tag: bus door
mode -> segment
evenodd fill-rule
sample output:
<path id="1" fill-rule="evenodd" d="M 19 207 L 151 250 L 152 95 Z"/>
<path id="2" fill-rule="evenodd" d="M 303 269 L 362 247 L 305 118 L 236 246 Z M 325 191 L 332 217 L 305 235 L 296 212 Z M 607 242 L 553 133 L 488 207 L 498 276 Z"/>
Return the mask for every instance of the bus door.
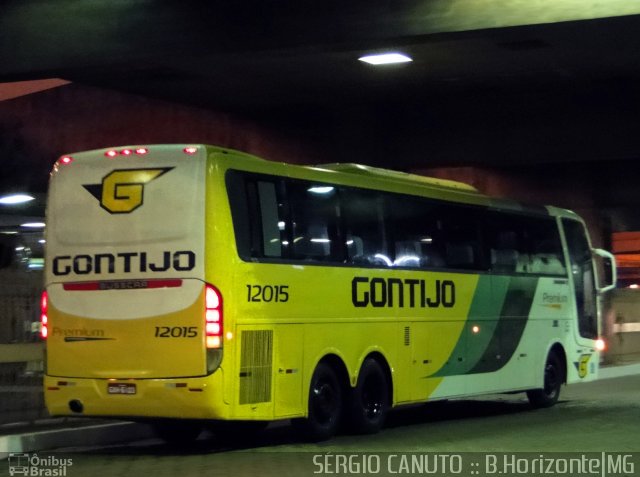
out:
<path id="1" fill-rule="evenodd" d="M 577 323 L 575 327 L 575 337 L 578 345 L 576 356 L 568 356 L 569 366 L 573 363 L 579 377 L 584 378 L 591 374 L 595 377 L 598 364 L 598 357 L 593 354 L 594 341 L 599 337 L 598 306 L 595 271 L 590 247 L 583 224 L 577 221 L 563 218 L 562 222 L 568 251 L 570 272 L 573 283 L 573 292 Z M 569 374 L 573 374 L 573 369 L 569 369 Z"/>
<path id="2" fill-rule="evenodd" d="M 598 335 L 597 304 L 597 299 L 595 273 L 591 252 L 584 227 L 579 221 L 564 219 L 563 223 L 569 256 L 571 274 L 573 278 L 575 303 L 578 322 L 578 334 L 580 338 L 597 339 Z"/>

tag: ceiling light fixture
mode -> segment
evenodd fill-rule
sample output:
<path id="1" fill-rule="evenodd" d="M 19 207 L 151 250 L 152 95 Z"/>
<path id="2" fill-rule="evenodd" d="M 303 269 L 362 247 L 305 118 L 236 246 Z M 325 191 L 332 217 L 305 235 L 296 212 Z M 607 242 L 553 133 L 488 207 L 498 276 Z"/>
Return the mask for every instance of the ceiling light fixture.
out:
<path id="1" fill-rule="evenodd" d="M 7 196 L 0 197 L 0 204 L 11 205 L 24 203 L 29 201 L 34 200 L 34 197 L 24 194 L 15 194 Z"/>
<path id="2" fill-rule="evenodd" d="M 394 52 L 389 53 L 375 54 L 370 55 L 366 55 L 359 58 L 359 62 L 360 61 L 376 66 L 412 62 L 412 58 L 402 53 Z"/>

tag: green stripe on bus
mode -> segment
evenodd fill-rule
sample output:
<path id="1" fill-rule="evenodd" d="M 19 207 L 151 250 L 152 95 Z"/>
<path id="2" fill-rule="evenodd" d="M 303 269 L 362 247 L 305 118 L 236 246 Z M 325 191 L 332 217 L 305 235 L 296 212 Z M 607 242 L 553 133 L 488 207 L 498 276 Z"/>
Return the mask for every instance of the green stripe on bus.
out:
<path id="1" fill-rule="evenodd" d="M 505 277 L 504 284 L 499 288 L 504 288 L 501 299 L 494 299 L 496 295 L 492 288 L 492 277 L 488 275 L 480 275 L 466 322 L 457 343 L 450 356 L 450 360 L 443 365 L 433 376 L 438 377 L 465 374 L 475 365 L 483 354 L 494 332 L 497 322 L 487 318 L 498 316 L 502 307 L 502 302 L 506 292 L 509 277 Z M 471 339 L 467 339 L 473 334 L 471 328 L 480 325 L 482 333 L 475 334 Z M 464 360 L 460 361 L 455 357 L 466 356 Z"/>
<path id="2" fill-rule="evenodd" d="M 538 281 L 538 277 L 512 277 L 505 297 L 499 319 L 491 339 L 483 354 L 477 363 L 468 373 L 472 374 L 497 371 L 508 363 L 517 348 L 527 323 Z"/>
<path id="3" fill-rule="evenodd" d="M 489 372 L 495 371 L 503 367 L 512 357 L 519 343 L 528 319 L 538 281 L 537 277 L 485 276 L 480 276 L 465 326 L 451 355 L 451 359 L 440 368 L 433 376 L 438 377 Z M 465 356 L 463 360 L 456 359 Z"/>

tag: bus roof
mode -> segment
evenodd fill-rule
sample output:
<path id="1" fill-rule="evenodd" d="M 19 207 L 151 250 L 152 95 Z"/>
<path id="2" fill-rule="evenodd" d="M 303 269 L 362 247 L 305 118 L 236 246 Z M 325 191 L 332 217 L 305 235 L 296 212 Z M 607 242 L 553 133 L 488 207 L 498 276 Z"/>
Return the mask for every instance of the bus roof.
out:
<path id="1" fill-rule="evenodd" d="M 317 168 L 346 173 L 357 174 L 363 176 L 372 176 L 410 183 L 460 190 L 468 192 L 479 192 L 476 188 L 468 184 L 456 181 L 436 178 L 375 167 L 352 163 L 331 163 L 316 166 Z"/>

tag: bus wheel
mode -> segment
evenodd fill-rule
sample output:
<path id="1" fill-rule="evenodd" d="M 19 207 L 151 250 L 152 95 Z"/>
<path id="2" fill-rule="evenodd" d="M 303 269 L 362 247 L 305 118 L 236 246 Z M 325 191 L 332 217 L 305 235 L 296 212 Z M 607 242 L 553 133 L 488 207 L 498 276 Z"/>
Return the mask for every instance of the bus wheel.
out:
<path id="1" fill-rule="evenodd" d="M 558 401 L 560 394 L 561 386 L 564 381 L 564 374 L 560 359 L 553 350 L 549 355 L 546 362 L 544 372 L 544 379 L 543 388 L 527 391 L 527 396 L 532 406 L 538 408 L 552 407 Z"/>
<path id="2" fill-rule="evenodd" d="M 379 431 L 383 426 L 390 404 L 389 389 L 387 376 L 380 364 L 375 359 L 368 359 L 364 361 L 359 374 L 357 384 L 352 393 L 350 405 L 351 404 L 350 422 L 353 430 L 359 433 L 371 434 Z"/>
<path id="3" fill-rule="evenodd" d="M 313 441 L 325 440 L 333 436 L 338 430 L 343 411 L 343 392 L 335 372 L 329 364 L 320 362 L 315 369 L 311 380 L 308 404 L 308 417 L 301 419 L 293 419 L 292 424 L 303 438 Z"/>
<path id="4" fill-rule="evenodd" d="M 170 445 L 178 447 L 185 447 L 194 442 L 202 432 L 202 426 L 200 422 L 185 420 L 160 420 L 153 423 L 153 427 L 156 435 Z"/>

